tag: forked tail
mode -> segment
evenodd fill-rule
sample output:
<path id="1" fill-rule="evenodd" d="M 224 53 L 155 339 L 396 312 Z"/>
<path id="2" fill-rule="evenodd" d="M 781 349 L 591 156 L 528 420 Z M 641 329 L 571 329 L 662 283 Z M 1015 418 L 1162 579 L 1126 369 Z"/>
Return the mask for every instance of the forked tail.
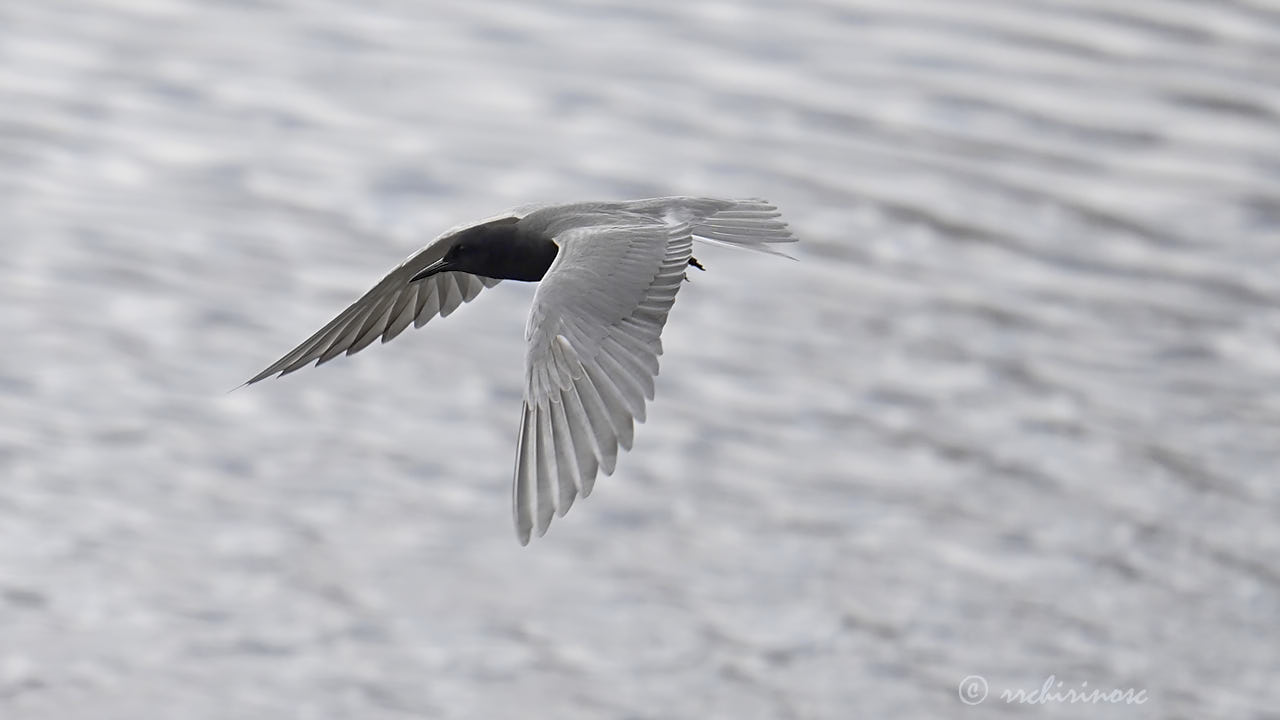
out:
<path id="1" fill-rule="evenodd" d="M 720 245 L 754 250 L 780 256 L 791 257 L 772 246 L 779 243 L 792 243 L 797 241 L 786 224 L 780 220 L 780 214 L 775 206 L 762 199 L 728 201 L 706 201 L 726 206 L 703 217 L 692 220 L 692 234 L 694 238 Z"/>

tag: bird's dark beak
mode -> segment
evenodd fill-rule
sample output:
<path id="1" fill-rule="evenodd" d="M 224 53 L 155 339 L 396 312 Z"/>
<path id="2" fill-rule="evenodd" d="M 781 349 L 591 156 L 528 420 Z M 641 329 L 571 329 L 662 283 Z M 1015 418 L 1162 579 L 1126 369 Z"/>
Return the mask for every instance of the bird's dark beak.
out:
<path id="1" fill-rule="evenodd" d="M 451 269 L 448 262 L 443 258 L 432 263 L 428 266 L 417 273 L 411 278 L 410 282 L 415 282 Z"/>

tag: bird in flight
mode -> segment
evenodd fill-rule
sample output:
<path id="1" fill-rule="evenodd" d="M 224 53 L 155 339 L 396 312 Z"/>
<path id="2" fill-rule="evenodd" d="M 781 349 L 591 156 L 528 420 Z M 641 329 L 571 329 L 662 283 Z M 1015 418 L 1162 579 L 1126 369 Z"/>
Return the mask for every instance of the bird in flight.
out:
<path id="1" fill-rule="evenodd" d="M 514 475 L 514 517 L 518 541 L 527 545 L 533 532 L 544 534 L 554 516 L 563 516 L 577 497 L 590 495 L 598 472 L 613 474 L 619 448 L 631 449 L 634 423 L 645 420 L 645 402 L 653 399 L 661 345 L 660 335 L 688 267 L 703 268 L 692 255 L 693 240 L 778 254 L 774 244 L 796 242 L 774 206 L 762 200 L 727 200 L 692 197 L 668 197 L 641 200 L 528 206 L 446 232 L 408 258 L 328 324 L 245 384 L 249 384 L 363 350 L 379 337 L 384 344 L 412 325 L 420 327 L 437 315 L 445 316 L 503 279 L 538 282 L 526 328 L 525 380 Z"/>

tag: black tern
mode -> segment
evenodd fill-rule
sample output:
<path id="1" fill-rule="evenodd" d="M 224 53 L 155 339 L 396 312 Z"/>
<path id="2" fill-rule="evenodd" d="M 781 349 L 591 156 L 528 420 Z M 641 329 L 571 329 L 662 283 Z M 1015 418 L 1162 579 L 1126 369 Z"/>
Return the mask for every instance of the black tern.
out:
<path id="1" fill-rule="evenodd" d="M 763 200 L 726 200 L 691 197 L 669 197 L 628 201 L 529 206 L 448 231 L 409 258 L 320 330 L 246 383 L 250 384 L 362 350 L 375 340 L 390 341 L 413 323 L 418 328 L 437 315 L 445 316 L 503 279 L 538 282 L 526 328 L 525 384 L 514 475 L 514 517 L 519 543 L 527 544 L 534 529 L 543 536 L 554 516 L 563 516 L 578 495 L 590 495 L 598 472 L 613 474 L 619 447 L 629 451 L 633 442 L 633 422 L 644 422 L 646 401 L 653 399 L 662 348 L 660 334 L 689 267 L 703 268 L 692 255 L 693 239 L 781 255 L 772 245 L 796 241 L 774 206 Z"/>

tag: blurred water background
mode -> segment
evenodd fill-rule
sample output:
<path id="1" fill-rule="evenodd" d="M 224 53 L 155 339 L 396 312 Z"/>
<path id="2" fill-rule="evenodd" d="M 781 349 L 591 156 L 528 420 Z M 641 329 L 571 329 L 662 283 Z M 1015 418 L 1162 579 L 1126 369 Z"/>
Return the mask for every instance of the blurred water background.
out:
<path id="1" fill-rule="evenodd" d="M 1264 0 L 451 2 L 299 0 L 0 0 L 0 719 L 250 718 L 818 718 L 971 716 L 1237 718 L 1280 717 L 1280 5 Z M 509 522 L 509 483 L 522 378 L 522 330 L 532 286 L 506 282 L 450 317 L 355 357 L 230 394 L 226 392 L 300 341 L 441 229 L 531 201 L 667 195 L 767 196 L 803 239 L 798 262 L 711 249 L 671 315 L 656 404 L 618 472 L 528 549 L 517 546 Z M 1145 689 L 1144 705 L 1005 704 L 1002 689 L 1039 689 L 1050 674 L 1069 687 Z M 981 674 L 992 694 L 977 710 L 961 703 L 956 684 Z"/>

